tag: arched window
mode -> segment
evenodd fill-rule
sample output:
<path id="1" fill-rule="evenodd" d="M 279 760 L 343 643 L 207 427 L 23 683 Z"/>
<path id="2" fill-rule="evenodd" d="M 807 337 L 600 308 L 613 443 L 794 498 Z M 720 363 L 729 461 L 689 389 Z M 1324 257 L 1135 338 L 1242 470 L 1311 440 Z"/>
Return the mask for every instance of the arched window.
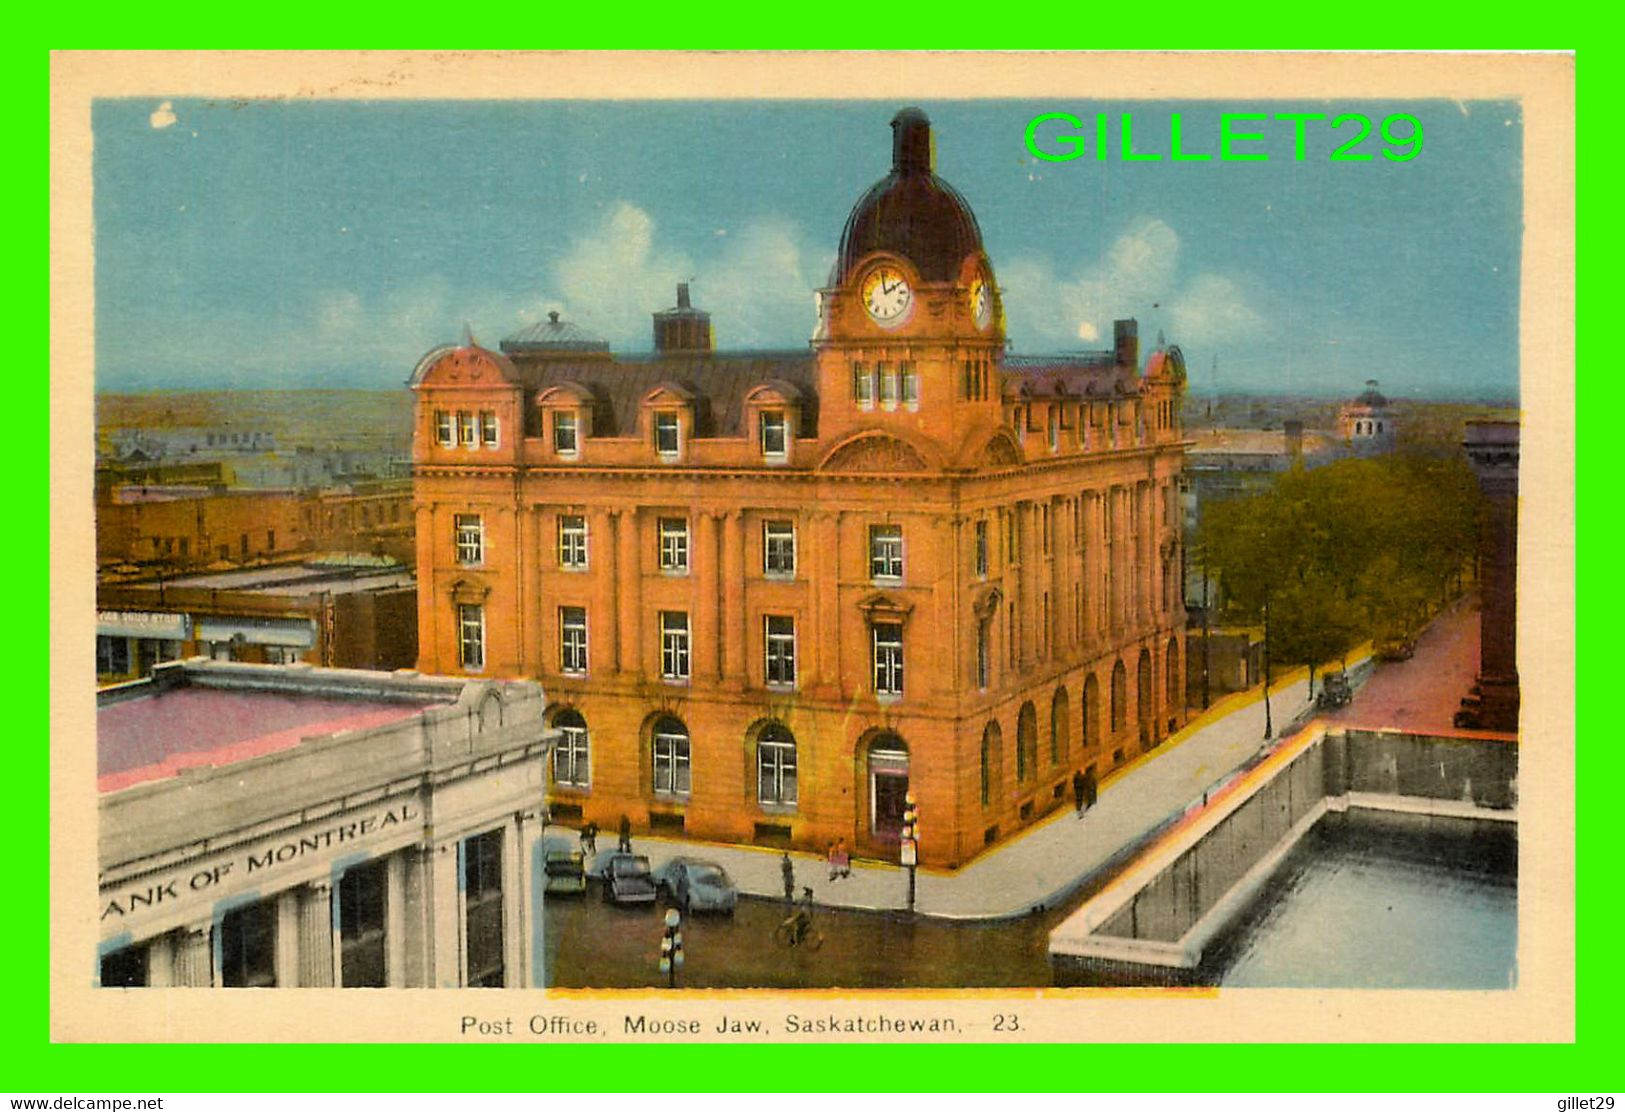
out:
<path id="1" fill-rule="evenodd" d="M 1058 687 L 1053 695 L 1051 713 L 1051 746 L 1050 755 L 1052 764 L 1058 765 L 1066 761 L 1069 755 L 1070 741 L 1070 702 L 1066 687 Z"/>
<path id="2" fill-rule="evenodd" d="M 1139 658 L 1137 670 L 1137 719 L 1143 724 L 1151 721 L 1153 714 L 1153 667 L 1151 655 L 1148 650 L 1142 649 Z"/>
<path id="3" fill-rule="evenodd" d="M 682 721 L 668 714 L 657 720 L 654 726 L 652 740 L 652 783 L 654 792 L 664 794 L 687 795 L 691 792 L 690 741 L 689 732 Z"/>
<path id="4" fill-rule="evenodd" d="M 1114 735 L 1126 726 L 1126 705 L 1127 701 L 1126 668 L 1122 661 L 1118 659 L 1113 669 L 1111 685 L 1111 704 L 1110 713 L 1111 730 Z"/>
<path id="5" fill-rule="evenodd" d="M 1084 686 L 1083 705 L 1082 741 L 1086 748 L 1098 745 L 1101 720 L 1099 686 L 1095 676 L 1091 673 L 1086 679 Z"/>
<path id="6" fill-rule="evenodd" d="M 798 801 L 797 779 L 797 751 L 795 738 L 787 728 L 778 723 L 770 723 L 761 731 L 757 744 L 758 801 L 762 805 L 794 806 Z"/>
<path id="7" fill-rule="evenodd" d="M 560 711 L 554 718 L 553 723 L 561 734 L 553 752 L 553 778 L 555 785 L 584 788 L 590 785 L 590 746 L 587 725 L 582 715 L 573 709 Z"/>
<path id="8" fill-rule="evenodd" d="M 1017 774 L 1018 782 L 1024 782 L 1036 774 L 1037 761 L 1036 712 L 1031 701 L 1023 704 L 1018 717 L 1017 758 Z"/>
<path id="9" fill-rule="evenodd" d="M 989 721 L 985 727 L 981 745 L 981 802 L 984 807 L 991 806 L 995 796 L 995 789 L 1001 778 L 1002 731 L 996 721 Z"/>

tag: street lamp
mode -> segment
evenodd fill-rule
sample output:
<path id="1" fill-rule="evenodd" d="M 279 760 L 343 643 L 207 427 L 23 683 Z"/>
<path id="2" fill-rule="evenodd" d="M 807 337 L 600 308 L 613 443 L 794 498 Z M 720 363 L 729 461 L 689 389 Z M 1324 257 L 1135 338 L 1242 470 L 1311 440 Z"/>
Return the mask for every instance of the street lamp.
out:
<path id="1" fill-rule="evenodd" d="M 907 906 L 910 913 L 914 912 L 916 897 L 916 881 L 919 829 L 918 810 L 914 794 L 910 791 L 905 797 L 905 806 L 902 822 L 900 849 L 900 861 L 908 869 L 908 889 Z"/>
<path id="2" fill-rule="evenodd" d="M 661 955 L 659 963 L 659 971 L 668 975 L 668 987 L 676 988 L 677 972 L 684 964 L 684 956 L 682 934 L 680 928 L 681 917 L 677 908 L 669 908 L 666 913 L 664 921 L 664 931 L 661 943 Z"/>

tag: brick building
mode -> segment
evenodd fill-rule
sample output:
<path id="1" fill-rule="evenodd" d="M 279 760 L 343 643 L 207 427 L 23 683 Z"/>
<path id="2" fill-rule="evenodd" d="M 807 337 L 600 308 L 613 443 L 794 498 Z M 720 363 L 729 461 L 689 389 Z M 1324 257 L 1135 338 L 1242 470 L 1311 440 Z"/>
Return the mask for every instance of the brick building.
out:
<path id="1" fill-rule="evenodd" d="M 924 864 L 957 866 L 1060 803 L 1076 770 L 1103 772 L 1177 729 L 1184 713 L 1184 618 L 1179 577 L 1182 361 L 1174 349 L 1140 360 L 1135 322 L 1117 321 L 1112 350 L 1050 358 L 1006 357 L 1001 294 L 967 202 L 934 173 L 930 122 L 912 108 L 893 120 L 893 170 L 858 201 L 846 225 L 809 351 L 717 353 L 709 319 L 680 288 L 676 307 L 655 314 L 655 353 L 626 358 L 556 319 L 490 351 L 471 344 L 428 353 L 413 374 L 420 667 L 425 671 L 540 678 L 550 693 L 550 722 L 561 730 L 550 797 L 554 815 L 724 840 L 813 847 L 844 837 L 861 853 L 894 858 L 905 795 L 918 797 Z"/>

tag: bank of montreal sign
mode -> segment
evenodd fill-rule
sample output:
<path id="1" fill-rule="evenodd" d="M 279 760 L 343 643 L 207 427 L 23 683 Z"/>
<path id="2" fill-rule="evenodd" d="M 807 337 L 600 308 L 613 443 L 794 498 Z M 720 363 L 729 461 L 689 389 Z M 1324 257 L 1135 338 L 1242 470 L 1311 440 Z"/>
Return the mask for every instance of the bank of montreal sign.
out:
<path id="1" fill-rule="evenodd" d="M 327 877 L 337 861 L 350 865 L 421 839 L 423 832 L 422 806 L 413 796 L 368 809 L 329 817 L 187 862 L 182 868 L 101 888 L 99 922 L 104 938 L 131 932 L 143 937 L 209 915 L 207 909 L 243 893 L 267 895 L 310 880 Z"/>

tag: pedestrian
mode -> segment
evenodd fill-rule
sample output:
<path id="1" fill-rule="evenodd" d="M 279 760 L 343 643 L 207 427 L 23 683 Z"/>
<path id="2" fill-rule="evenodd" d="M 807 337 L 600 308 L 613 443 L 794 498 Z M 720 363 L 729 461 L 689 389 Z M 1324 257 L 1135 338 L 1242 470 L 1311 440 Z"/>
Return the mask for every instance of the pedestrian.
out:
<path id="1" fill-rule="evenodd" d="M 783 880 L 784 894 L 787 905 L 792 905 L 794 901 L 795 887 L 794 865 L 789 854 L 786 850 L 781 856 L 781 872 Z"/>
<path id="2" fill-rule="evenodd" d="M 839 867 L 837 863 L 837 842 L 832 840 L 828 843 L 826 855 L 829 868 L 829 880 L 832 882 L 839 878 Z"/>
<path id="3" fill-rule="evenodd" d="M 618 852 L 627 853 L 632 853 L 632 843 L 631 839 L 632 829 L 629 817 L 624 814 L 620 817 L 619 830 Z"/>
<path id="4" fill-rule="evenodd" d="M 1096 802 L 1098 794 L 1098 783 L 1094 769 L 1090 767 L 1085 777 L 1085 806 L 1092 808 Z"/>
<path id="5" fill-rule="evenodd" d="M 1087 781 L 1081 769 L 1074 773 L 1071 781 L 1074 795 L 1077 817 L 1081 819 L 1084 813 L 1087 788 Z"/>
<path id="6" fill-rule="evenodd" d="M 850 877 L 851 873 L 850 855 L 844 838 L 837 840 L 835 861 L 840 878 Z"/>
<path id="7" fill-rule="evenodd" d="M 583 854 L 588 856 L 597 855 L 596 838 L 598 831 L 596 823 L 588 821 L 581 829 L 579 836 Z"/>

